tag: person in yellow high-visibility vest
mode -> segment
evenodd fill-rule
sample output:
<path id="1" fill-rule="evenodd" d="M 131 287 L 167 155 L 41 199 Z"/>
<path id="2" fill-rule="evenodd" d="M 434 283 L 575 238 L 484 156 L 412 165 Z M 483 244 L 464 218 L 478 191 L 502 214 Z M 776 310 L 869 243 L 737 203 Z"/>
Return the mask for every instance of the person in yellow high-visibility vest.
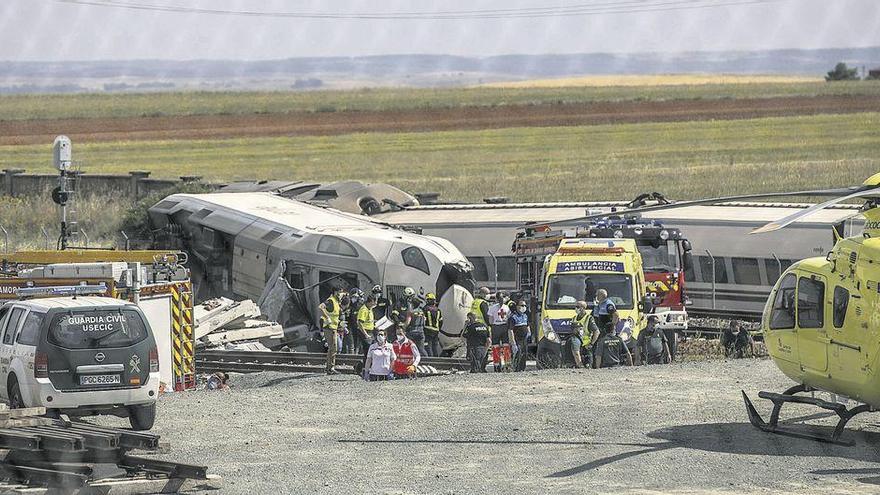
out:
<path id="1" fill-rule="evenodd" d="M 343 288 L 338 286 L 333 289 L 332 295 L 318 306 L 321 313 L 321 323 L 324 337 L 327 345 L 326 370 L 327 374 L 339 374 L 335 369 L 336 359 L 336 355 L 338 351 L 338 333 L 342 314 L 341 299 L 344 293 Z"/>
<path id="2" fill-rule="evenodd" d="M 470 312 L 474 314 L 475 321 L 485 324 L 489 323 L 488 311 L 489 307 L 488 299 L 490 294 L 488 287 L 482 287 L 475 293 Z"/>
<path id="3" fill-rule="evenodd" d="M 442 350 L 439 339 L 439 335 L 443 325 L 443 316 L 441 310 L 437 304 L 436 297 L 433 293 L 426 294 L 426 304 L 424 310 L 425 322 L 424 333 L 425 331 L 427 355 L 434 357 L 440 357 Z"/>
<path id="4" fill-rule="evenodd" d="M 356 317 L 357 329 L 356 329 L 362 351 L 365 355 L 375 339 L 375 323 L 373 310 L 377 304 L 377 300 L 376 296 L 371 294 L 366 298 L 365 302 L 358 310 Z"/>

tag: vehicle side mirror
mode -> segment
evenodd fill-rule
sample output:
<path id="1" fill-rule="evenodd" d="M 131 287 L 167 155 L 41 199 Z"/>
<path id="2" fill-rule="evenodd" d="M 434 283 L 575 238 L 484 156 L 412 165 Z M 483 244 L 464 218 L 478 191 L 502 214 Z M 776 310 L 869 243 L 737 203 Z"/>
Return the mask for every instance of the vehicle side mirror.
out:
<path id="1" fill-rule="evenodd" d="M 639 304 L 639 309 L 644 313 L 651 313 L 654 307 L 653 301 L 651 297 L 645 294 Z"/>
<path id="2" fill-rule="evenodd" d="M 689 240 L 685 239 L 682 242 L 682 248 L 684 252 L 688 253 L 692 251 L 692 246 Z"/>
<path id="3" fill-rule="evenodd" d="M 685 250 L 683 257 L 683 268 L 685 272 L 692 272 L 694 268 L 693 256 L 690 250 Z"/>

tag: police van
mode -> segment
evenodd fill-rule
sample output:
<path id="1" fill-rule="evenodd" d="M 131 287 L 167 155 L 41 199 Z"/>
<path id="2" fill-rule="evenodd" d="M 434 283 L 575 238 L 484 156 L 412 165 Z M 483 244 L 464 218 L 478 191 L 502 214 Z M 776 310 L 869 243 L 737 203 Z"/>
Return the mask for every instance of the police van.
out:
<path id="1" fill-rule="evenodd" d="M 0 395 L 12 408 L 41 406 L 52 412 L 80 416 L 108 414 L 129 418 L 133 430 L 145 430 L 152 428 L 156 412 L 156 401 L 159 389 L 159 352 L 150 326 L 142 310 L 133 303 L 110 297 L 72 296 L 30 299 L 8 302 L 0 308 Z"/>

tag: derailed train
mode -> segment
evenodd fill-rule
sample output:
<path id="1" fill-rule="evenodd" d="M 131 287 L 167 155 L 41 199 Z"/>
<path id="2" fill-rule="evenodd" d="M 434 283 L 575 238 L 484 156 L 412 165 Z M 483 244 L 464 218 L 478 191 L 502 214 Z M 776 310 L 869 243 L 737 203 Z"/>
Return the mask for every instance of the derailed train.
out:
<path id="1" fill-rule="evenodd" d="M 295 346 L 305 344 L 319 324 L 317 305 L 327 297 L 336 283 L 368 290 L 378 283 L 393 300 L 408 286 L 418 291 L 436 293 L 448 328 L 454 330 L 441 335 L 441 344 L 448 350 L 460 344 L 459 334 L 470 306 L 475 285 L 471 264 L 449 240 L 405 231 L 357 214 L 347 213 L 290 199 L 268 192 L 241 192 L 236 193 L 177 194 L 167 197 L 149 209 L 151 224 L 161 235 L 157 242 L 164 247 L 183 249 L 190 253 L 190 263 L 198 299 L 222 295 L 259 300 L 262 306 L 271 306 L 273 314 L 285 328 L 286 340 Z"/>

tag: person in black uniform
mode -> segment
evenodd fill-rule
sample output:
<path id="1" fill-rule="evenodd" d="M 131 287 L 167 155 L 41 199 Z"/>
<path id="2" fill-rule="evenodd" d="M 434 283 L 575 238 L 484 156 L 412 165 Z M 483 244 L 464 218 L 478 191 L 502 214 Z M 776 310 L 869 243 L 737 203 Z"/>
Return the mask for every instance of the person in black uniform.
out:
<path id="1" fill-rule="evenodd" d="M 599 340 L 596 352 L 597 368 L 607 368 L 619 366 L 625 361 L 627 365 L 632 366 L 633 362 L 632 357 L 623 340 L 614 331 L 613 327 L 608 324 L 605 335 Z"/>
<path id="2" fill-rule="evenodd" d="M 467 356 L 470 363 L 472 374 L 477 372 L 486 373 L 487 355 L 488 348 L 491 344 L 491 332 L 486 324 L 478 321 L 474 313 L 470 312 L 467 315 L 467 321 L 462 335 L 466 339 L 467 347 Z"/>
<path id="3" fill-rule="evenodd" d="M 390 316 L 390 304 L 388 299 L 384 297 L 381 285 L 373 285 L 371 292 L 376 298 L 376 305 L 373 309 L 374 316 L 374 320 L 377 321 Z"/>
<path id="4" fill-rule="evenodd" d="M 721 338 L 721 344 L 726 358 L 731 358 L 740 359 L 746 356 L 746 349 L 748 348 L 754 357 L 754 342 L 750 334 L 746 330 L 742 329 L 740 322 L 734 320 L 730 322 L 729 328 L 724 331 Z"/>
<path id="5" fill-rule="evenodd" d="M 658 315 L 648 315 L 646 328 L 640 332 L 637 340 L 638 344 L 637 349 L 643 355 L 646 364 L 665 364 L 671 362 L 671 356 L 666 333 L 656 325 L 659 320 Z"/>

